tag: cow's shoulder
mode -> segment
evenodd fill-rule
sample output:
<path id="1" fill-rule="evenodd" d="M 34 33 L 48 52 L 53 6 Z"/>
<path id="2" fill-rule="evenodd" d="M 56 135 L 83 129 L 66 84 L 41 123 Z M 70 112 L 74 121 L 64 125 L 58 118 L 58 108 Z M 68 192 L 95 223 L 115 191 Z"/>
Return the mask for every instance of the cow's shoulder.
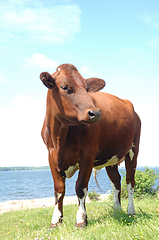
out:
<path id="1" fill-rule="evenodd" d="M 45 144 L 48 149 L 52 148 L 53 146 L 51 135 L 51 131 L 49 125 L 47 124 L 46 117 L 45 118 L 41 132 L 41 135 L 43 140 Z"/>
<path id="2" fill-rule="evenodd" d="M 102 110 L 105 111 L 113 110 L 114 114 L 117 111 L 121 111 L 123 110 L 133 112 L 134 110 L 133 104 L 128 100 L 126 99 L 122 99 L 114 95 L 104 92 L 95 92 L 97 93 L 92 93 L 91 96 L 97 108 L 98 107 L 102 112 Z"/>

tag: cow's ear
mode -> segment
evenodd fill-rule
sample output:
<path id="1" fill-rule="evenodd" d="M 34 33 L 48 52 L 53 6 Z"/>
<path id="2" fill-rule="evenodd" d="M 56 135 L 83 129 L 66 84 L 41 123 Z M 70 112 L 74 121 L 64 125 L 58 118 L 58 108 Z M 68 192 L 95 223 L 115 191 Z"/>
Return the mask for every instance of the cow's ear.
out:
<path id="1" fill-rule="evenodd" d="M 90 79 L 86 79 L 87 85 L 87 91 L 90 92 L 96 92 L 104 88 L 105 84 L 106 84 L 104 80 L 97 78 L 88 78 Z"/>
<path id="2" fill-rule="evenodd" d="M 55 81 L 55 79 L 47 72 L 43 72 L 40 74 L 40 78 L 43 83 L 47 88 L 51 89 L 56 86 Z"/>

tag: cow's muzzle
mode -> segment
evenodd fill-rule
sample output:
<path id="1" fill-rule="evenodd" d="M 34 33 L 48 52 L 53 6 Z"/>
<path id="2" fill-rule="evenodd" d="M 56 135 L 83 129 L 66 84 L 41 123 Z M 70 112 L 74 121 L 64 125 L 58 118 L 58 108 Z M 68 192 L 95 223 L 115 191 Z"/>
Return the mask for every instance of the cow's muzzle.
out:
<path id="1" fill-rule="evenodd" d="M 89 121 L 92 122 L 96 122 L 100 120 L 101 113 L 99 109 L 91 109 L 93 110 L 88 110 Z"/>
<path id="2" fill-rule="evenodd" d="M 78 121 L 88 124 L 91 123 L 96 122 L 100 120 L 101 113 L 99 109 L 97 108 L 90 108 L 92 109 L 87 109 L 83 114 L 79 114 L 78 117 Z"/>
<path id="3" fill-rule="evenodd" d="M 78 121 L 81 122 L 88 124 L 91 123 L 96 122 L 100 120 L 101 114 L 100 110 L 97 108 L 90 108 L 86 110 L 85 109 L 84 113 L 80 112 L 78 115 Z"/>

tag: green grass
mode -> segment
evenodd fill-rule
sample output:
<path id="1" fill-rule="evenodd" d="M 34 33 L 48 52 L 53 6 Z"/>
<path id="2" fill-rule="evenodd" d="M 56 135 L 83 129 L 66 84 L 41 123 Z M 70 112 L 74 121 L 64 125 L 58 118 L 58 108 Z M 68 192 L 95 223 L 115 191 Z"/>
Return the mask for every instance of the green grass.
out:
<path id="1" fill-rule="evenodd" d="M 146 199 L 135 200 L 136 212 L 136 216 L 129 216 L 126 214 L 127 200 L 122 200 L 123 211 L 114 211 L 112 201 L 94 202 L 87 204 L 88 226 L 83 229 L 76 229 L 75 226 L 76 214 L 78 206 L 74 205 L 64 206 L 64 220 L 60 227 L 48 231 L 52 215 L 53 208 L 44 208 L 25 210 L 6 213 L 0 216 L 0 239 L 18 239 L 22 240 L 47 239 L 59 239 L 57 240 L 66 239 L 91 239 L 89 240 L 98 239 L 121 240 L 136 239 L 147 239 L 155 240 L 159 239 L 159 199 L 144 198 Z"/>

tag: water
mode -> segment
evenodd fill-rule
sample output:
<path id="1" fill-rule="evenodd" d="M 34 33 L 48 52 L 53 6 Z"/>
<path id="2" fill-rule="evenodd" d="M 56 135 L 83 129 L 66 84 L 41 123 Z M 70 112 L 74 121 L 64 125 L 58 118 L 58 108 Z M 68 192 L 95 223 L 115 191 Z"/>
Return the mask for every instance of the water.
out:
<path id="1" fill-rule="evenodd" d="M 50 197 L 54 197 L 54 187 L 52 177 L 50 170 L 37 170 L 35 171 L 0 171 L 0 202 L 11 200 L 19 200 L 30 199 Z M 92 174 L 88 186 L 89 192 L 94 191 L 101 194 L 109 193 L 111 190 L 111 186 L 110 181 L 106 173 L 105 169 L 102 169 L 99 173 L 98 182 L 100 186 L 100 190 L 96 185 L 93 175 Z M 66 196 L 71 196 L 76 195 L 75 190 L 75 184 L 77 179 L 78 173 L 77 171 L 72 178 L 66 180 Z M 151 168 L 159 173 L 159 167 L 157 168 Z M 156 183 L 157 187 L 159 184 L 159 178 Z M 120 168 L 119 171 L 125 170 L 125 168 Z M 143 170 L 143 167 L 138 169 Z"/>

